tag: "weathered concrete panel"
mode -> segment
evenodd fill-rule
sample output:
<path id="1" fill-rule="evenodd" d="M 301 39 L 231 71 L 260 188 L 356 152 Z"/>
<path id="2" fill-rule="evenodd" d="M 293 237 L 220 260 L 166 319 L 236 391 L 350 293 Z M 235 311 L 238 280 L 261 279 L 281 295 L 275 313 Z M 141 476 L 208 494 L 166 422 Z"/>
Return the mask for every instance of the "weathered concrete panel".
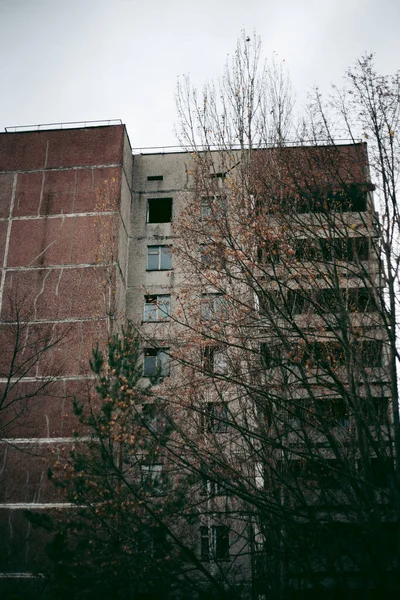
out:
<path id="1" fill-rule="evenodd" d="M 21 217 L 22 216 L 33 216 L 39 214 L 39 209 L 43 183 L 43 172 L 31 172 L 29 173 L 20 173 L 17 177 L 16 194 L 13 212 L 13 216 Z"/>
<path id="2" fill-rule="evenodd" d="M 11 174 L 6 174 L 0 173 L 0 218 L 9 217 L 11 199 L 13 183 L 14 176 Z"/>

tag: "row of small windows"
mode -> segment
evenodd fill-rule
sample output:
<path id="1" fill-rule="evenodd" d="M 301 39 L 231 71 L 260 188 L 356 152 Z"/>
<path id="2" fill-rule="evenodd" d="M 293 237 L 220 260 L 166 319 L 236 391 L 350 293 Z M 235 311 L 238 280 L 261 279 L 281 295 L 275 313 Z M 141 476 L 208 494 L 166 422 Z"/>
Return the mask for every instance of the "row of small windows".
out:
<path id="1" fill-rule="evenodd" d="M 361 287 L 359 288 L 341 288 L 337 289 L 333 288 L 305 289 L 300 290 L 290 289 L 283 292 L 276 290 L 269 290 L 259 296 L 259 311 L 262 316 L 279 315 L 290 315 L 292 316 L 309 312 L 317 314 L 334 313 L 344 310 L 354 313 L 359 312 L 364 313 L 378 310 L 377 302 L 379 302 L 379 298 L 375 299 L 373 288 Z"/>
<path id="2" fill-rule="evenodd" d="M 344 366 L 348 360 L 356 359 L 359 365 L 365 367 L 375 367 L 379 368 L 383 366 L 384 354 L 384 342 L 381 340 L 364 340 L 353 344 L 348 350 L 339 342 L 323 342 L 317 341 L 309 343 L 305 346 L 297 345 L 294 344 L 290 353 L 286 352 L 279 346 L 266 343 L 261 344 L 261 354 L 264 367 L 268 369 L 286 365 L 294 365 L 310 367 L 320 367 L 329 369 L 337 367 Z"/>
<path id="3" fill-rule="evenodd" d="M 308 212 L 316 212 L 335 211 L 346 212 L 350 211 L 357 212 L 362 212 L 366 210 L 367 202 L 365 193 L 357 191 L 353 191 L 346 195 L 341 193 L 322 195 L 315 194 L 311 199 L 302 199 L 292 203 L 291 208 L 301 213 Z M 163 198 L 149 198 L 147 201 L 147 223 L 168 223 L 172 221 L 172 212 L 173 198 L 161 197 Z M 202 220 L 219 217 L 226 216 L 228 207 L 228 198 L 226 194 L 201 197 L 200 215 Z M 148 181 L 161 181 L 163 176 L 148 176 Z"/>
<path id="4" fill-rule="evenodd" d="M 316 261 L 331 262 L 335 260 L 348 262 L 363 261 L 369 260 L 373 244 L 370 238 L 363 236 L 355 236 L 357 237 L 328 239 L 315 237 L 311 238 L 297 238 L 289 241 L 283 240 L 268 240 L 258 248 L 258 258 L 259 262 L 268 263 L 277 263 L 281 261 L 286 260 Z"/>
<path id="5" fill-rule="evenodd" d="M 343 240 L 334 243 L 320 238 L 318 247 L 308 240 L 300 239 L 294 242 L 295 250 L 294 257 L 299 260 L 314 260 L 318 257 L 326 263 L 335 259 L 350 262 L 357 260 L 364 261 L 369 259 L 370 255 L 369 242 L 368 238 L 360 238 Z M 147 250 L 147 270 L 172 270 L 172 247 L 167 245 L 148 245 Z M 222 243 L 214 243 L 212 244 L 200 244 L 200 263 L 202 268 L 217 269 L 223 268 L 225 261 L 225 249 Z M 269 244 L 258 251 L 258 258 L 260 262 L 274 263 L 281 260 L 280 249 Z"/>

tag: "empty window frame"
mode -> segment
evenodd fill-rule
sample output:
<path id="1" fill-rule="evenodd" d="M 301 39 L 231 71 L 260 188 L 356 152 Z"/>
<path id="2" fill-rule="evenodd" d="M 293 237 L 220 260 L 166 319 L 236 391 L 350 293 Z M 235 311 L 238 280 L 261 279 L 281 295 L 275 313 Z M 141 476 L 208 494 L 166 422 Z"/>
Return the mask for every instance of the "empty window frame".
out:
<path id="1" fill-rule="evenodd" d="M 229 559 L 230 548 L 229 527 L 224 525 L 215 525 L 210 528 L 206 526 L 200 527 L 200 556 L 201 560 L 206 561 L 210 560 L 211 558 L 215 560 L 224 560 Z"/>
<path id="2" fill-rule="evenodd" d="M 172 270 L 172 250 L 170 246 L 164 245 L 157 245 L 153 246 L 147 246 L 147 271 L 168 270 Z"/>
<path id="3" fill-rule="evenodd" d="M 227 433 L 229 430 L 229 412 L 227 404 L 224 402 L 208 402 L 205 407 L 205 411 L 202 415 L 203 419 L 203 430 L 210 433 Z"/>
<path id="4" fill-rule="evenodd" d="M 150 181 L 162 181 L 163 179 L 163 175 L 150 175 L 152 176 L 147 176 L 147 180 Z"/>
<path id="5" fill-rule="evenodd" d="M 287 295 L 287 302 L 289 313 L 293 316 L 297 314 L 301 314 L 306 312 L 310 307 L 311 293 L 312 289 L 305 289 L 301 290 L 289 289 Z"/>
<path id="6" fill-rule="evenodd" d="M 144 377 L 153 377 L 158 375 L 161 377 L 167 377 L 170 373 L 170 360 L 169 353 L 167 348 L 159 349 L 161 348 L 148 348 L 144 349 L 144 353 L 143 372 Z"/>
<path id="7" fill-rule="evenodd" d="M 144 322 L 168 321 L 170 317 L 170 295 L 145 295 L 144 314 Z"/>
<path id="8" fill-rule="evenodd" d="M 172 221 L 172 198 L 149 198 L 147 201 L 147 223 L 168 223 Z"/>

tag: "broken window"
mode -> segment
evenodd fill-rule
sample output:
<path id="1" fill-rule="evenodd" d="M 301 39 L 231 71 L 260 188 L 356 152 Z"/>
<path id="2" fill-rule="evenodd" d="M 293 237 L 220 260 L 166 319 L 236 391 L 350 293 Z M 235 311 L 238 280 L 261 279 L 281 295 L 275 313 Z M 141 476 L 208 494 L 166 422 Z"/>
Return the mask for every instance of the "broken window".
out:
<path id="1" fill-rule="evenodd" d="M 158 375 L 161 377 L 165 377 L 169 375 L 170 371 L 170 359 L 167 348 L 159 349 L 161 348 L 147 348 L 144 351 L 143 376 L 148 377 L 153 377 Z"/>
<path id="2" fill-rule="evenodd" d="M 149 198 L 147 202 L 147 223 L 167 223 L 172 221 L 172 198 Z"/>
<path id="3" fill-rule="evenodd" d="M 161 321 L 168 321 L 170 317 L 170 295 L 145 295 L 144 316 L 144 321 L 148 322 Z"/>
<path id="4" fill-rule="evenodd" d="M 150 175 L 152 176 L 148 176 L 147 179 L 149 181 L 162 181 L 163 179 L 163 175 Z"/>

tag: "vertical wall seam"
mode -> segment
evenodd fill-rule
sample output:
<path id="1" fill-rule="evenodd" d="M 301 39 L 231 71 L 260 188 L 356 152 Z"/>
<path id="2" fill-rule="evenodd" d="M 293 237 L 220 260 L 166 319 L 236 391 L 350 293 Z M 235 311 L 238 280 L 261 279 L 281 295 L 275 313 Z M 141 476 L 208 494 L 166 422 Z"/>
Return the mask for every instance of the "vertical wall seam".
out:
<path id="1" fill-rule="evenodd" d="M 3 265 L 1 276 L 0 289 L 0 316 L 2 312 L 3 301 L 5 282 L 6 272 L 6 268 L 8 260 L 9 247 L 10 243 L 11 231 L 13 214 L 16 192 L 17 180 L 18 174 L 15 172 L 14 176 L 11 195 L 10 208 L 7 226 L 6 241 L 4 250 Z"/>

